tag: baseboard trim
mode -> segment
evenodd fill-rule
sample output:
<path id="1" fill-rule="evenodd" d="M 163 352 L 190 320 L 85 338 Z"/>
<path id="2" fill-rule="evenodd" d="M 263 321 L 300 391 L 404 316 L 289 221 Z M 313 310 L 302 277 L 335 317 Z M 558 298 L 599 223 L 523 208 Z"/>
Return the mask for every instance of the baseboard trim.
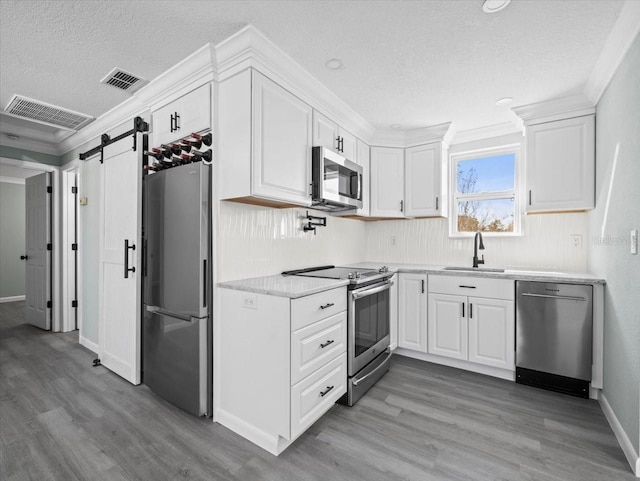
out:
<path id="1" fill-rule="evenodd" d="M 22 296 L 14 296 L 4 297 L 0 298 L 0 303 L 5 303 L 12 302 L 21 301 L 25 300 L 25 295 L 20 295 Z"/>
<path id="2" fill-rule="evenodd" d="M 99 352 L 99 345 L 91 341 L 84 337 L 80 336 L 79 339 L 79 344 L 94 352 L 97 356 Z"/>
<path id="3" fill-rule="evenodd" d="M 640 458 L 633 445 L 616 416 L 604 393 L 600 393 L 598 400 L 600 404 L 604 414 L 612 429 L 636 477 L 640 477 Z"/>

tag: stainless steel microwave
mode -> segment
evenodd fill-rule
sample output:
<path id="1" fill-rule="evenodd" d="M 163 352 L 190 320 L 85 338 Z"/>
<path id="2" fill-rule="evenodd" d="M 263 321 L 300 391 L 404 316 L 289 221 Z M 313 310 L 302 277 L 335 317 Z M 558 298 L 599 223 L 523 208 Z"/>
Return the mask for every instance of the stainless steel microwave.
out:
<path id="1" fill-rule="evenodd" d="M 312 207 L 322 210 L 335 211 L 362 208 L 363 184 L 363 170 L 361 166 L 324 147 L 313 147 L 312 160 Z"/>

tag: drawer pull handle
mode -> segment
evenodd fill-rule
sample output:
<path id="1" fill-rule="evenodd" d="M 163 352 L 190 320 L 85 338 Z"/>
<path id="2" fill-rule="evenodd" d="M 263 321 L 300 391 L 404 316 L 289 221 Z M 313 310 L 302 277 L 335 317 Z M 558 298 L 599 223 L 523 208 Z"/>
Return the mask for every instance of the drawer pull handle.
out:
<path id="1" fill-rule="evenodd" d="M 461 288 L 468 288 L 472 289 L 476 288 L 476 286 L 460 285 L 458 286 Z"/>
<path id="2" fill-rule="evenodd" d="M 330 392 L 330 391 L 334 389 L 334 388 L 333 384 L 332 386 L 327 386 L 326 390 L 320 392 L 320 396 L 323 397 Z"/>
<path id="3" fill-rule="evenodd" d="M 330 345 L 336 341 L 334 340 L 328 340 L 324 343 L 321 343 L 320 346 L 322 348 L 324 348 Z"/>
<path id="4" fill-rule="evenodd" d="M 321 308 L 319 309 L 323 309 L 323 310 L 328 308 L 334 306 L 334 303 L 328 303 L 319 307 Z"/>

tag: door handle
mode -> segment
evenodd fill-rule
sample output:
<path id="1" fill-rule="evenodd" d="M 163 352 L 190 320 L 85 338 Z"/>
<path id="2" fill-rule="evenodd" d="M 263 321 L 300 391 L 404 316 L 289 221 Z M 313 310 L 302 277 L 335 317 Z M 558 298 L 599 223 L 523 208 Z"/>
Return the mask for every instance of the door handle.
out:
<path id="1" fill-rule="evenodd" d="M 404 210 L 404 202 L 402 199 L 400 202 L 400 211 L 403 212 Z"/>
<path id="2" fill-rule="evenodd" d="M 21 255 L 20 258 L 22 260 L 27 260 L 28 258 L 28 256 L 26 255 Z"/>
<path id="3" fill-rule="evenodd" d="M 421 280 L 421 292 L 424 293 L 425 293 L 425 281 L 423 280 Z"/>
<path id="4" fill-rule="evenodd" d="M 124 279 L 129 277 L 128 272 L 135 272 L 135 266 L 129 268 L 129 251 L 130 249 L 135 251 L 135 244 L 129 245 L 129 240 L 125 238 L 124 243 Z"/>
<path id="5" fill-rule="evenodd" d="M 439 197 L 436 197 L 435 208 L 435 210 L 438 210 L 439 208 Z"/>
<path id="6" fill-rule="evenodd" d="M 465 305 L 466 304 L 462 303 L 462 318 L 466 317 L 465 316 Z"/>

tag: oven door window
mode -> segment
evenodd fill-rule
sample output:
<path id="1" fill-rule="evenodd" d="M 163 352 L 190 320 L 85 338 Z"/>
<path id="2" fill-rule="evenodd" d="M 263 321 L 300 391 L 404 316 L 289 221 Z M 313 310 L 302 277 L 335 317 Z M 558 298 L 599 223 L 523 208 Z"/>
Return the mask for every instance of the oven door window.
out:
<path id="1" fill-rule="evenodd" d="M 340 165 L 325 158 L 324 161 L 324 182 L 323 189 L 325 193 L 356 199 L 358 198 L 358 174 L 344 166 Z"/>
<path id="2" fill-rule="evenodd" d="M 354 358 L 365 352 L 385 337 L 389 335 L 389 315 L 390 311 L 389 298 L 389 289 L 379 293 L 360 298 L 355 301 L 355 334 Z"/>

